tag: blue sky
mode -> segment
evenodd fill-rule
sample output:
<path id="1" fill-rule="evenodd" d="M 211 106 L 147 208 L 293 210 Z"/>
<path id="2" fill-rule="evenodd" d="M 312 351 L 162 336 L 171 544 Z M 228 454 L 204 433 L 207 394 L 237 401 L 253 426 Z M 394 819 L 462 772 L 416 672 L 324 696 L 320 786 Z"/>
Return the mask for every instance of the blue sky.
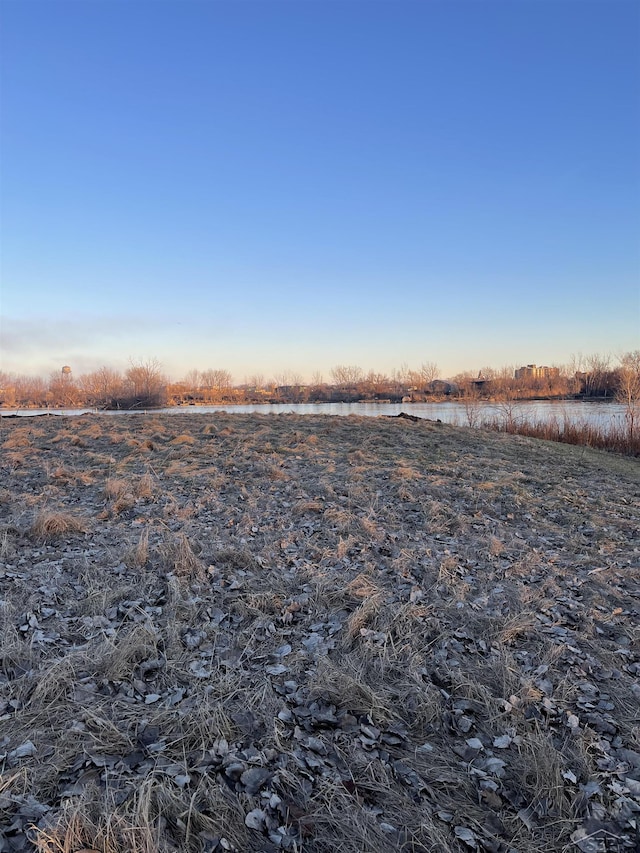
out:
<path id="1" fill-rule="evenodd" d="M 438 0 L 434 1 L 223 0 L 5 0 L 1 1 L 1 256 L 2 370 L 45 375 L 68 363 L 77 374 L 106 364 L 123 369 L 130 359 L 157 357 L 174 379 L 191 369 L 226 368 L 238 382 L 251 373 L 328 373 L 334 364 L 353 364 L 383 372 L 435 360 L 444 376 L 488 365 L 567 362 L 574 353 L 620 353 L 640 346 L 640 3 L 623 0 Z"/>

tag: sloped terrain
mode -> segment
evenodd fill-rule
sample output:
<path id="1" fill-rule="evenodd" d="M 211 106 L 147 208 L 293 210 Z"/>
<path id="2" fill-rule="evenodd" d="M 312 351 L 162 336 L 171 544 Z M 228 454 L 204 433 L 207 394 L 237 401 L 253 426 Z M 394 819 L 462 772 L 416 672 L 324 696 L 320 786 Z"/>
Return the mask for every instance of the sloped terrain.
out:
<path id="1" fill-rule="evenodd" d="M 573 447 L 405 418 L 173 414 L 2 419 L 0 427 L 0 851 L 299 851 L 305 853 L 400 851 L 626 851 L 640 848 L 640 522 L 638 461 Z"/>

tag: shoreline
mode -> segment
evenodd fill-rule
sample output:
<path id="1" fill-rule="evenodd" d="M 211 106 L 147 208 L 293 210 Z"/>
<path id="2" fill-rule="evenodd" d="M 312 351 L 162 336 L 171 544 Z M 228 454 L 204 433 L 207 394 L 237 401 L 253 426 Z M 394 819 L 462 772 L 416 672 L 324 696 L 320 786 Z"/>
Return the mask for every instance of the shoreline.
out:
<path id="1" fill-rule="evenodd" d="M 405 399 L 394 401 L 389 399 L 379 400 L 371 399 L 293 402 L 269 400 L 239 402 L 235 401 L 225 401 L 209 403 L 168 404 L 164 406 L 149 407 L 142 409 L 98 408 L 87 406 L 70 407 L 60 406 L 49 406 L 45 407 L 31 406 L 20 407 L 0 405 L 0 416 L 6 417 L 8 412 L 14 415 L 31 412 L 46 413 L 74 412 L 81 413 L 125 413 L 162 412 L 168 409 L 188 411 L 192 409 L 225 409 L 229 407 L 274 406 L 317 406 L 362 405 L 372 406 L 399 405 L 417 406 L 462 405 L 469 402 L 482 406 L 494 406 L 506 403 L 499 398 L 482 398 L 471 401 L 464 398 L 445 397 L 416 400 Z M 613 396 L 598 397 L 571 395 L 559 397 L 549 397 L 543 396 L 514 398 L 505 402 L 517 405 L 543 403 L 555 404 L 578 403 L 617 404 Z"/>

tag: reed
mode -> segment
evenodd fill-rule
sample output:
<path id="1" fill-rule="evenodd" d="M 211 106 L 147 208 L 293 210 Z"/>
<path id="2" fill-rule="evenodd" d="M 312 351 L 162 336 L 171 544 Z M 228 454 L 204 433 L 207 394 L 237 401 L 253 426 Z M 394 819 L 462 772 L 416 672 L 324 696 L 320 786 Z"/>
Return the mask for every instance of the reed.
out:
<path id="1" fill-rule="evenodd" d="M 483 419 L 481 427 L 495 431 L 604 450 L 635 457 L 640 455 L 640 435 L 627 423 L 613 422 L 606 424 L 596 424 L 585 421 L 574 421 L 566 415 L 562 417 L 556 417 L 541 419 L 523 417 L 507 418 L 497 416 Z"/>

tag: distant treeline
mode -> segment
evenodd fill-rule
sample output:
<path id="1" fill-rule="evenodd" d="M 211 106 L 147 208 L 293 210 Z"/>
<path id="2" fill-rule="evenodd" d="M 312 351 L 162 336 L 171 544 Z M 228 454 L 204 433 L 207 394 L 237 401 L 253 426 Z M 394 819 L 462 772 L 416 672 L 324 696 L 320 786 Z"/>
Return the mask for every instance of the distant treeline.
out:
<path id="1" fill-rule="evenodd" d="M 640 396 L 640 350 L 624 354 L 614 364 L 610 357 L 596 356 L 574 359 L 573 364 L 564 368 L 506 367 L 496 370 L 487 366 L 442 380 L 435 362 L 423 363 L 417 371 L 404 366 L 388 375 L 350 365 L 336 365 L 330 372 L 329 380 L 316 373 L 309 383 L 293 371 L 287 371 L 268 379 L 258 374 L 248 377 L 240 384 L 235 383 L 231 373 L 225 369 L 192 370 L 177 382 L 168 378 L 158 360 L 133 361 L 124 373 L 106 366 L 76 377 L 67 366 L 47 378 L 0 373 L 0 405 L 5 408 L 88 407 L 102 409 L 143 409 L 167 406 L 262 403 L 350 402 L 364 401 L 417 402 L 450 398 L 496 400 L 512 399 L 607 398 L 636 403 Z"/>

